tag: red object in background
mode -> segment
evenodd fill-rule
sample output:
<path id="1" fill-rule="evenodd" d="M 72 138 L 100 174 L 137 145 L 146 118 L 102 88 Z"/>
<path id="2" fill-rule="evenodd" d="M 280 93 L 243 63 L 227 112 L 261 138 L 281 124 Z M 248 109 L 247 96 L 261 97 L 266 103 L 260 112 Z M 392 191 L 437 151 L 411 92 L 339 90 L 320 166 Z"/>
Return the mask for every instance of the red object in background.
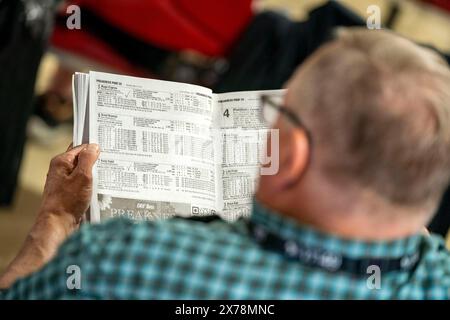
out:
<path id="1" fill-rule="evenodd" d="M 225 56 L 253 16 L 252 5 L 252 0 L 73 0 L 62 9 L 64 13 L 68 5 L 75 4 L 81 7 L 81 28 L 83 24 L 83 8 L 87 8 L 109 23 L 133 36 L 160 48 L 172 51 L 193 50 L 208 56 Z M 82 30 L 71 30 L 57 25 L 54 31 L 51 41 L 52 46 L 60 50 L 85 57 L 133 74 L 133 65 L 116 52 L 100 39 Z"/>
<path id="2" fill-rule="evenodd" d="M 173 50 L 192 49 L 207 55 L 223 55 L 235 39 L 247 24 L 252 15 L 251 6 L 251 0 L 93 0 L 76 0 L 75 3 L 90 9 L 111 23 L 139 38 L 150 42 L 165 49 Z"/>
<path id="3" fill-rule="evenodd" d="M 122 72 L 129 75 L 148 77 L 152 76 L 149 72 L 134 65 L 124 57 L 118 53 L 109 45 L 100 39 L 81 30 L 70 30 L 57 26 L 56 26 L 51 39 L 51 45 L 61 53 L 70 55 L 71 56 L 80 57 L 88 61 L 92 61 L 96 64 Z"/>
<path id="4" fill-rule="evenodd" d="M 433 4 L 442 8 L 446 10 L 450 11 L 450 1 L 448 0 L 422 0 L 422 1 Z"/>

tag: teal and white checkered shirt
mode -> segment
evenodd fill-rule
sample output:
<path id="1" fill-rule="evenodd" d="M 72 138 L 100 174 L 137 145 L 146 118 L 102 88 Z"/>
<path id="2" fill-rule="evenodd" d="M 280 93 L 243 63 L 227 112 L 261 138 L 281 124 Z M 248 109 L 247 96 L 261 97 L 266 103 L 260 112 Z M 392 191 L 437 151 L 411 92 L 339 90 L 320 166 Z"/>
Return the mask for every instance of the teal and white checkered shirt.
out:
<path id="1" fill-rule="evenodd" d="M 285 239 L 291 239 L 305 246 L 315 247 L 352 258 L 396 258 L 416 251 L 420 253 L 419 263 L 411 270 L 382 273 L 378 287 L 369 286 L 369 276 L 352 274 L 344 271 L 332 272 L 309 266 L 288 258 L 280 252 L 265 249 L 250 235 L 246 220 L 229 223 L 219 220 L 207 223 L 178 218 L 164 221 L 137 224 L 124 219 L 113 219 L 103 224 L 85 226 L 62 245 L 56 257 L 39 271 L 17 282 L 8 290 L 2 293 L 4 299 L 223 299 L 450 299 L 450 253 L 445 249 L 443 239 L 435 236 L 418 235 L 397 241 L 369 243 L 345 240 L 324 234 L 269 211 L 255 202 L 251 220 L 265 229 Z M 69 267 L 74 265 L 79 267 L 81 289 L 69 289 L 68 280 L 72 274 L 67 272 Z"/>

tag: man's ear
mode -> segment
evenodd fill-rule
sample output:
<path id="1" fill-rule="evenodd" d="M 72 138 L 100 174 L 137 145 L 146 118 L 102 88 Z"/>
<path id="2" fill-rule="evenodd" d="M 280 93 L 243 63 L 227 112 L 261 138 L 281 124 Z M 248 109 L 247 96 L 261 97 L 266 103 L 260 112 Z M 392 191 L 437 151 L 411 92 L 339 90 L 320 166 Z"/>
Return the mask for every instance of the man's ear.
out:
<path id="1" fill-rule="evenodd" d="M 283 199 L 286 191 L 293 188 L 298 182 L 307 170 L 311 149 L 310 151 L 309 140 L 306 132 L 299 128 L 293 128 L 289 130 L 280 129 L 279 134 L 279 165 L 278 172 L 273 175 L 260 175 L 258 189 L 256 193 L 257 199 L 263 203 L 270 204 L 275 208 L 283 205 Z M 271 153 L 272 158 L 275 156 Z"/>
<path id="2" fill-rule="evenodd" d="M 276 181 L 274 181 L 278 190 L 281 190 L 289 188 L 295 184 L 299 179 L 307 168 L 310 154 L 309 143 L 307 135 L 305 131 L 299 128 L 293 128 L 281 137 L 285 140 L 280 145 L 280 166 L 278 174 L 274 177 Z"/>

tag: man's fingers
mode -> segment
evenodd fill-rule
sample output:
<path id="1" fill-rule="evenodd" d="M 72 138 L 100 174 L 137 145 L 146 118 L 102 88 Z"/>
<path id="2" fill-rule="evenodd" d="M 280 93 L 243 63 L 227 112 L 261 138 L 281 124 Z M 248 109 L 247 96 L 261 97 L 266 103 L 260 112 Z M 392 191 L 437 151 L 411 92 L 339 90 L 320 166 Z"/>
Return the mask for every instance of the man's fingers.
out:
<path id="1" fill-rule="evenodd" d="M 98 149 L 99 151 L 98 145 L 94 144 L 84 144 L 71 149 L 70 149 L 64 153 L 59 155 L 52 159 L 50 167 L 51 170 L 62 170 L 68 174 L 73 173 L 79 166 L 79 173 L 83 173 L 83 175 L 90 174 L 92 166 L 99 154 Z M 80 159 L 82 162 L 80 165 Z"/>
<path id="2" fill-rule="evenodd" d="M 83 148 L 83 146 L 79 146 L 63 153 L 56 156 L 51 160 L 50 167 L 50 171 L 57 171 L 62 170 L 65 172 L 71 172 L 74 168 L 76 164 L 76 160 L 77 156 L 81 151 Z"/>
<path id="3" fill-rule="evenodd" d="M 96 161 L 99 155 L 99 148 L 97 144 L 90 144 L 84 146 L 81 151 L 79 151 L 77 164 L 73 174 L 77 175 L 81 175 L 82 177 L 91 178 L 92 172 L 92 168 Z"/>
<path id="4" fill-rule="evenodd" d="M 73 150 L 73 143 L 70 143 L 70 144 L 67 149 L 66 152 L 71 150 L 72 148 Z"/>
<path id="5" fill-rule="evenodd" d="M 80 145 L 70 149 L 70 148 L 63 154 L 70 157 L 75 157 L 84 149 L 88 146 L 87 144 L 83 144 L 81 145 Z"/>

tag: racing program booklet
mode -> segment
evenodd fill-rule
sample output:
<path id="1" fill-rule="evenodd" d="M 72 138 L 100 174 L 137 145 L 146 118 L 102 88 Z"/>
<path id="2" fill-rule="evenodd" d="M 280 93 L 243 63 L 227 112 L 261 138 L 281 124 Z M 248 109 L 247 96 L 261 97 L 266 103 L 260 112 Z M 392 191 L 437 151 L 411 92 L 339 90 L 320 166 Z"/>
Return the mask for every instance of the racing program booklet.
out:
<path id="1" fill-rule="evenodd" d="M 73 77 L 74 122 L 73 135 L 74 146 L 89 142 L 99 144 L 101 153 L 93 171 L 93 195 L 91 203 L 89 220 L 94 223 L 113 217 L 126 217 L 137 220 L 166 219 L 175 216 L 202 216 L 216 214 L 229 221 L 249 215 L 259 172 L 261 153 L 264 153 L 269 129 L 260 116 L 260 94 L 269 94 L 280 100 L 285 90 L 238 92 L 214 94 L 209 88 L 194 85 L 96 72 L 76 73 Z"/>

